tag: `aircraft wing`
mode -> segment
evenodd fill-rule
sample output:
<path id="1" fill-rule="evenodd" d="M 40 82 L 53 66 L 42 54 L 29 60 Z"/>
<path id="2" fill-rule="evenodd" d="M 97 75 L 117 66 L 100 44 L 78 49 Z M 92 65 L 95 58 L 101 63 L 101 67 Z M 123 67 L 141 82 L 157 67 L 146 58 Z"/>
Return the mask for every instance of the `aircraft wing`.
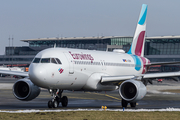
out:
<path id="1" fill-rule="evenodd" d="M 146 64 L 146 66 L 161 65 L 174 64 L 180 64 L 180 61 L 175 61 L 171 62 L 157 62 Z"/>
<path id="2" fill-rule="evenodd" d="M 180 76 L 180 72 L 164 72 L 162 73 L 151 73 L 136 75 L 119 76 L 102 76 L 101 79 L 101 83 L 104 84 L 111 84 L 118 85 L 123 81 L 131 79 L 140 79 L 138 80 L 145 79 L 153 79 L 158 78 L 169 77 L 173 77 L 171 78 L 176 79 L 174 78 Z"/>
<path id="3" fill-rule="evenodd" d="M 161 73 L 148 73 L 143 75 L 143 78 L 146 79 L 156 78 L 165 77 L 175 77 L 180 76 L 180 72 L 165 72 Z"/>
<path id="4" fill-rule="evenodd" d="M 166 77 L 170 77 L 174 79 L 175 80 L 177 80 L 177 78 L 174 78 L 180 76 L 180 72 L 164 72 L 162 73 L 150 73 L 138 75 L 134 75 L 120 76 L 102 76 L 101 79 L 101 83 L 104 84 L 113 84 L 117 85 L 121 83 L 123 81 L 131 79 L 138 79 L 139 76 L 141 80 L 141 78 L 144 79 L 153 79 Z M 180 64 L 180 61 L 174 61 L 172 62 L 163 62 L 151 63 L 145 65 L 147 66 L 159 65 L 172 64 Z"/>
<path id="5" fill-rule="evenodd" d="M 3 74 L 15 75 L 24 77 L 28 77 L 28 75 L 29 77 L 28 72 L 22 72 L 18 71 L 4 70 L 0 70 L 0 73 Z"/>
<path id="6" fill-rule="evenodd" d="M 132 75 L 128 76 L 130 75 L 126 76 L 102 76 L 101 81 L 101 83 L 112 82 L 118 82 L 123 81 L 134 78 L 136 76 Z"/>
<path id="7" fill-rule="evenodd" d="M 101 79 L 101 83 L 104 85 L 120 85 L 123 81 L 128 80 L 136 77 L 133 75 L 128 75 L 126 76 L 102 76 Z"/>

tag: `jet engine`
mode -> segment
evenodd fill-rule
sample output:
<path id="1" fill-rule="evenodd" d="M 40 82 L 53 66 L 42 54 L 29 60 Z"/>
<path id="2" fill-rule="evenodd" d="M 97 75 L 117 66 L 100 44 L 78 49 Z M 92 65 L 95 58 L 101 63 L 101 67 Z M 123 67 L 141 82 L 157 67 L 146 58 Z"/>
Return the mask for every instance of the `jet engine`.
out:
<path id="1" fill-rule="evenodd" d="M 26 79 L 21 79 L 15 82 L 15 84 L 13 86 L 13 93 L 16 98 L 23 101 L 27 101 L 31 100 L 35 98 L 39 95 L 41 90 L 40 89 L 39 87 L 33 84 L 30 80 L 25 78 Z"/>
<path id="2" fill-rule="evenodd" d="M 145 86 L 142 82 L 134 80 L 128 80 L 126 81 L 125 81 L 120 85 L 119 89 L 119 93 L 122 99 L 124 99 L 126 101 L 131 102 L 135 102 L 140 100 L 146 95 L 146 91 L 147 91 Z"/>

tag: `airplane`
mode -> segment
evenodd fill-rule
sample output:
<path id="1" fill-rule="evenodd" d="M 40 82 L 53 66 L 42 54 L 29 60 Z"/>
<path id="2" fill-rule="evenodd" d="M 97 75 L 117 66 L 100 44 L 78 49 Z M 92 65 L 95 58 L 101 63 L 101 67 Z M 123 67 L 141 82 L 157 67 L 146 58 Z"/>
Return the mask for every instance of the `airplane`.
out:
<path id="1" fill-rule="evenodd" d="M 29 72 L 24 72 L 6 71 L 0 70 L 0 73 L 12 74 L 17 75 L 25 77 L 16 81 L 13 86 L 13 93 L 16 98 L 23 101 L 27 101 L 35 99 L 39 94 L 41 90 L 40 88 L 44 88 L 48 90 L 52 97 L 52 99 L 48 101 L 48 108 L 56 108 L 61 104 L 65 108 L 68 104 L 68 100 L 67 96 L 62 96 L 63 90 L 78 91 L 108 91 L 119 90 L 119 94 L 122 99 L 121 103 L 122 107 L 126 107 L 130 103 L 130 107 L 136 107 L 136 102 L 140 100 L 145 96 L 147 91 L 146 88 L 147 82 L 153 79 L 160 77 L 171 77 L 180 76 L 180 72 L 156 73 L 152 73 L 146 74 L 148 67 L 152 65 L 163 64 L 168 64 L 168 63 L 150 63 L 150 60 L 144 57 L 144 49 L 145 37 L 147 14 L 147 5 L 143 3 L 142 7 L 131 47 L 129 51 L 125 53 L 121 50 L 116 50 L 113 52 L 102 51 L 88 50 L 77 49 L 63 48 L 50 48 L 40 51 L 35 57 L 29 67 Z M 175 64 L 180 62 L 169 62 L 170 64 Z"/>

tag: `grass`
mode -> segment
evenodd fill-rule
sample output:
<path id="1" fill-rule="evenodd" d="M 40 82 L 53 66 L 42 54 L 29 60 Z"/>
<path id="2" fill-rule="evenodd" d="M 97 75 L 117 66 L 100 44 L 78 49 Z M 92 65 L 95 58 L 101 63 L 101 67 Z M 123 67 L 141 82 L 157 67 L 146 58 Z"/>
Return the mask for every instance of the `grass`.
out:
<path id="1" fill-rule="evenodd" d="M 13 119 L 20 120 L 52 120 L 50 119 L 57 120 L 121 120 L 119 119 L 126 120 L 132 119 L 135 120 L 162 120 L 160 119 L 166 120 L 170 120 L 168 119 L 174 120 L 178 120 L 180 117 L 180 112 L 129 112 L 103 111 L 70 111 L 72 112 L 67 111 L 65 112 L 45 112 L 27 113 L 0 113 L 0 119 L 5 120 L 5 119 L 10 120 L 15 120 Z"/>

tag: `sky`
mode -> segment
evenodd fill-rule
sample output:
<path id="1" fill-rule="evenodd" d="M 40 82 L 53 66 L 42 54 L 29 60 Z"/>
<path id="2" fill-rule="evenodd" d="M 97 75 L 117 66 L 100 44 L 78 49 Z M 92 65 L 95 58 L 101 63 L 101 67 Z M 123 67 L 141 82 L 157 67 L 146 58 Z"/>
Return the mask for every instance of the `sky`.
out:
<path id="1" fill-rule="evenodd" d="M 136 27 L 142 4 L 148 4 L 147 19 L 147 25 L 146 36 L 150 37 L 153 36 L 163 36 L 180 35 L 180 17 L 179 13 L 180 9 L 180 0 L 31 0 L 27 1 L 23 0 L 1 0 L 0 5 L 0 55 L 5 55 L 5 47 L 9 46 L 9 37 L 10 39 L 10 46 L 28 46 L 28 44 L 19 40 L 29 39 L 61 37 L 81 37 L 104 36 L 133 36 L 135 31 Z M 13 37 L 13 43 L 11 42 Z"/>

